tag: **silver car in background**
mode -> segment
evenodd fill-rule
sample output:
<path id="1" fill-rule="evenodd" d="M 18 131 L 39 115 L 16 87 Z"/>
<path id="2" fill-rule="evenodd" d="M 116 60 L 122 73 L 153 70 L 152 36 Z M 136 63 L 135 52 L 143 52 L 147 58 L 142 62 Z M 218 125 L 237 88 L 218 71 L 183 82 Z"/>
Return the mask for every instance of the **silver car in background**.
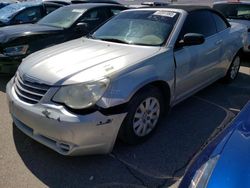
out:
<path id="1" fill-rule="evenodd" d="M 238 73 L 240 65 L 240 56 L 247 41 L 247 29 L 239 24 L 230 25 L 221 14 L 207 7 L 183 6 L 174 6 L 169 8 L 148 8 L 124 11 L 96 30 L 92 35 L 42 50 L 31 55 L 24 59 L 17 72 L 7 86 L 7 94 L 10 112 L 16 126 L 29 136 L 63 155 L 96 154 L 109 153 L 112 149 L 117 137 L 130 144 L 136 144 L 142 142 L 152 134 L 163 115 L 169 108 L 217 80 L 222 78 L 227 82 L 234 80 Z"/>
<path id="2" fill-rule="evenodd" d="M 248 29 L 248 45 L 247 52 L 249 52 L 250 54 L 250 1 L 239 1 L 235 0 L 237 1 L 221 1 L 214 3 L 213 8 L 219 11 L 231 22 L 239 23 L 245 25 Z"/>

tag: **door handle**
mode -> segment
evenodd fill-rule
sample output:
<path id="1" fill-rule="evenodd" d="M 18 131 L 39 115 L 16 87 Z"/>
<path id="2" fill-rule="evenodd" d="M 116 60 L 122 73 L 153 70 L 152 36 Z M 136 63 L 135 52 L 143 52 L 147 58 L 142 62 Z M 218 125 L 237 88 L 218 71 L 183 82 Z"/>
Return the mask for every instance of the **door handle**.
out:
<path id="1" fill-rule="evenodd" d="M 220 40 L 215 43 L 217 45 L 218 45 L 222 44 L 222 40 Z"/>

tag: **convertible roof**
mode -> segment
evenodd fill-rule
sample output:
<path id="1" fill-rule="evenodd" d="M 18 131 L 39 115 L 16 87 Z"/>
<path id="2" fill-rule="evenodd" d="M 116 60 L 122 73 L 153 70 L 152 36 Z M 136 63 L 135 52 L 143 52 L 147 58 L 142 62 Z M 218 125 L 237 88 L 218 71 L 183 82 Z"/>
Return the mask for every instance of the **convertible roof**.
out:
<path id="1" fill-rule="evenodd" d="M 230 25 L 226 18 L 218 11 L 208 6 L 194 5 L 171 5 L 164 7 L 167 8 L 180 9 L 185 11 L 189 13 L 194 11 L 203 10 L 208 10 L 213 12 L 217 14 L 226 22 L 229 27 Z"/>
<path id="2" fill-rule="evenodd" d="M 207 10 L 213 10 L 212 8 L 208 6 L 196 5 L 167 5 L 169 6 L 164 6 L 164 8 L 168 8 L 179 9 L 185 10 L 187 12 L 192 12 L 198 10 L 202 10 L 207 9 L 205 10 L 209 9 Z M 163 8 L 161 7 L 156 7 L 159 8 Z"/>

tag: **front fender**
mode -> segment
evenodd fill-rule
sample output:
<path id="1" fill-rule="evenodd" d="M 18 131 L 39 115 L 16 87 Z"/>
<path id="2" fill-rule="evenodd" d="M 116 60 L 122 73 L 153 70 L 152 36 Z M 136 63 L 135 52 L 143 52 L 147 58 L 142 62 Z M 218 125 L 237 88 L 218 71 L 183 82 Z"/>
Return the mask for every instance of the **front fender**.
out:
<path id="1" fill-rule="evenodd" d="M 173 56 L 173 52 L 165 51 L 155 56 L 141 62 L 132 67 L 128 68 L 127 70 L 122 72 L 119 76 L 116 76 L 116 78 L 112 79 L 110 86 L 104 95 L 101 100 L 98 101 L 97 105 L 103 108 L 107 108 L 126 103 L 133 97 L 135 93 L 145 86 L 153 82 L 158 81 L 163 81 L 167 83 L 170 89 L 171 95 L 173 97 L 174 86 L 175 70 L 175 66 Z"/>

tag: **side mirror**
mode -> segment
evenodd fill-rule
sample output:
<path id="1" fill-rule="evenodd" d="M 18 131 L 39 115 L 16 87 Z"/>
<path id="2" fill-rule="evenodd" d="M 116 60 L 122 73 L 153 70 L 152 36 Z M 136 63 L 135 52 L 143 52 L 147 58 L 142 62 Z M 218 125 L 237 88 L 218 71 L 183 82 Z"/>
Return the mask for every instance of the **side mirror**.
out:
<path id="1" fill-rule="evenodd" d="M 77 22 L 76 29 L 78 31 L 83 31 L 87 29 L 88 27 L 88 23 L 83 22 L 79 22 L 78 24 Z"/>
<path id="2" fill-rule="evenodd" d="M 189 33 L 185 35 L 184 34 L 183 45 L 186 46 L 199 45 L 204 43 L 205 42 L 205 38 L 204 35 L 195 33 Z"/>

